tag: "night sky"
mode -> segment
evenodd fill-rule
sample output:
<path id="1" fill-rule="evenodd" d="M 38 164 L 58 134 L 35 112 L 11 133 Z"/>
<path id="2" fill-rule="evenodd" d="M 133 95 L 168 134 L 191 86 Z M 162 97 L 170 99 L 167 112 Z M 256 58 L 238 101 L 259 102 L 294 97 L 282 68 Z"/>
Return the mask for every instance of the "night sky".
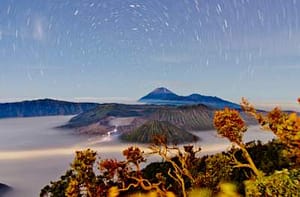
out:
<path id="1" fill-rule="evenodd" d="M 8 101 L 47 97 L 80 101 L 128 101 L 135 100 L 157 87 L 164 86 L 181 95 L 186 95 L 194 92 L 206 95 L 214 95 L 236 102 L 243 96 L 257 103 L 273 102 L 288 103 L 295 103 L 300 94 L 300 1 L 296 0 L 0 0 L 0 101 Z"/>

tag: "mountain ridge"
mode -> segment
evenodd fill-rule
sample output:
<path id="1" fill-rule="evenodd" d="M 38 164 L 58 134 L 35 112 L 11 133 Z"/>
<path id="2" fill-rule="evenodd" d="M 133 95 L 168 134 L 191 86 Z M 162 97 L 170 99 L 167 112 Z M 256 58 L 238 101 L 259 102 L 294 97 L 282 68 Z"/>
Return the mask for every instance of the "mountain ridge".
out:
<path id="1" fill-rule="evenodd" d="M 208 96 L 195 93 L 191 94 L 187 96 L 181 96 L 176 94 L 168 89 L 164 87 L 159 87 L 161 88 L 157 88 L 149 93 L 145 96 L 141 97 L 138 101 L 139 102 L 151 104 L 159 104 L 180 105 L 188 105 L 203 104 L 214 108 L 219 109 L 227 107 L 237 109 L 241 109 L 240 105 L 237 104 L 223 99 L 215 96 Z"/>
<path id="2" fill-rule="evenodd" d="M 100 104 L 99 106 L 86 112 L 80 114 L 72 118 L 66 125 L 62 125 L 61 128 L 73 128 L 76 134 L 99 135 L 104 135 L 116 128 L 120 134 L 130 133 L 150 121 L 155 121 L 166 122 L 169 124 L 162 123 L 164 126 L 158 128 L 166 128 L 174 126 L 183 131 L 197 131 L 213 129 L 212 121 L 213 117 L 214 109 L 208 107 L 204 105 L 173 106 L 167 105 L 168 106 L 160 105 L 139 105 L 117 104 Z M 125 124 L 115 123 L 124 118 L 129 121 Z"/>
<path id="3" fill-rule="evenodd" d="M 59 115 L 73 115 L 81 113 L 89 110 L 97 106 L 97 103 L 78 103 L 74 102 L 64 101 L 53 99 L 46 98 L 44 99 L 28 100 L 16 102 L 12 102 L 0 103 L 0 118 L 26 117 L 44 116 Z"/>

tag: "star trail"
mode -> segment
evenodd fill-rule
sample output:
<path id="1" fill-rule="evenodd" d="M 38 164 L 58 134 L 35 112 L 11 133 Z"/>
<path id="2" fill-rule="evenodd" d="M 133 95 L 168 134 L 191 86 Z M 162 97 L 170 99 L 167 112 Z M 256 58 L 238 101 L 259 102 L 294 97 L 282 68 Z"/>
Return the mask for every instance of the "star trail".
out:
<path id="1" fill-rule="evenodd" d="M 238 102 L 242 96 L 257 101 L 278 101 L 290 103 L 295 102 L 299 94 L 300 58 L 300 20 L 299 16 L 300 2 L 295 0 L 152 0 L 44 0 L 0 0 L 0 101 L 20 99 L 52 97 L 70 100 L 135 100 L 156 87 L 165 86 L 183 95 L 195 92 L 208 95 L 215 95 Z"/>

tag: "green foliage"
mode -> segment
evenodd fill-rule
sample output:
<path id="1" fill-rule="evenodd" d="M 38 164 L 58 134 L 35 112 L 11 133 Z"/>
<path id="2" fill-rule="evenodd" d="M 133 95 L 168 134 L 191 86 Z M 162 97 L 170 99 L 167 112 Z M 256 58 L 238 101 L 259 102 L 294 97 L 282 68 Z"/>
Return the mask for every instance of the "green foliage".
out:
<path id="1" fill-rule="evenodd" d="M 294 113 L 289 115 L 275 109 L 266 116 L 258 113 L 244 100 L 244 110 L 254 116 L 261 125 L 271 130 L 277 135 L 278 139 L 265 144 L 257 142 L 244 143 L 242 137 L 247 128 L 238 111 L 226 109 L 216 112 L 214 123 L 220 135 L 227 138 L 236 146 L 228 151 L 198 158 L 196 154 L 202 149 L 196 149 L 192 146 L 181 147 L 168 145 L 165 137 L 157 137 L 150 147 L 151 153 L 159 156 L 164 160 L 159 163 L 151 163 L 142 170 L 139 165 L 145 161 L 145 154 L 137 147 L 130 147 L 123 151 L 125 161 L 119 161 L 112 159 L 101 160 L 98 164 L 99 173 L 95 174 L 94 170 L 96 159 L 96 153 L 90 149 L 83 151 L 77 151 L 75 158 L 71 165 L 71 169 L 59 180 L 50 184 L 42 189 L 40 196 L 76 197 L 81 196 L 93 197 L 100 196 L 116 197 L 121 196 L 140 196 L 142 191 L 144 196 L 172 197 L 176 196 L 190 197 L 201 196 L 238 197 L 242 194 L 249 196 L 300 196 L 299 141 L 299 126 L 300 118 Z"/>
<path id="2" fill-rule="evenodd" d="M 254 142 L 250 142 L 246 144 L 246 148 L 253 160 L 258 169 L 259 169 L 267 175 L 273 174 L 275 170 L 281 170 L 284 168 L 290 168 L 291 166 L 290 159 L 282 153 L 286 150 L 286 146 L 281 143 L 281 142 L 277 140 L 273 140 L 263 145 L 260 141 Z M 245 190 L 243 182 L 251 177 L 251 169 L 247 168 L 234 168 L 232 172 L 231 181 L 235 183 L 238 187 L 240 193 L 245 195 Z M 227 154 L 234 154 L 236 159 L 242 162 L 247 162 L 243 157 L 241 149 L 232 148 Z"/>
<path id="3" fill-rule="evenodd" d="M 164 161 L 170 163 L 172 167 L 168 169 L 168 176 L 172 178 L 176 184 L 178 189 L 176 192 L 181 196 L 185 197 L 187 196 L 188 188 L 192 186 L 195 182 L 195 178 L 191 172 L 191 169 L 197 159 L 195 154 L 201 151 L 201 149 L 196 149 L 192 146 L 183 146 L 183 150 L 176 146 L 170 147 L 166 144 L 165 138 L 160 138 L 158 137 L 155 143 L 150 146 L 152 153 L 150 154 L 156 154 L 160 156 Z M 169 155 L 176 155 L 173 158 Z"/>
<path id="4" fill-rule="evenodd" d="M 64 192 L 67 188 L 69 184 L 72 175 L 72 171 L 70 170 L 68 170 L 65 175 L 61 176 L 59 181 L 52 181 L 51 180 L 50 185 L 45 186 L 41 191 L 40 193 L 40 197 L 48 196 L 48 194 L 57 197 L 64 197 L 66 196 Z"/>
<path id="5" fill-rule="evenodd" d="M 216 128 L 219 135 L 228 139 L 232 143 L 238 146 L 238 147 L 242 152 L 242 157 L 245 161 L 243 162 L 235 157 L 235 154 L 231 154 L 233 159 L 235 164 L 234 168 L 247 168 L 251 169 L 254 174 L 253 176 L 262 176 L 263 174 L 256 166 L 246 147 L 246 146 L 243 141 L 243 133 L 247 131 L 247 128 L 244 121 L 241 116 L 239 112 L 236 110 L 225 108 L 224 110 L 220 110 L 215 112 L 214 121 L 214 125 Z"/>
<path id="6" fill-rule="evenodd" d="M 262 127 L 273 132 L 283 144 L 285 144 L 288 148 L 285 154 L 295 161 L 295 167 L 300 167 L 300 118 L 297 113 L 293 112 L 294 113 L 289 113 L 283 112 L 277 107 L 270 112 L 266 115 L 257 112 L 253 106 L 245 99 L 243 99 L 242 104 L 244 111 L 250 114 L 257 119 L 257 120 Z M 299 103 L 299 97 L 298 100 Z"/>
<path id="7" fill-rule="evenodd" d="M 268 176 L 259 177 L 258 179 L 245 181 L 246 195 L 246 196 L 250 197 L 263 196 L 267 197 L 278 196 L 300 196 L 300 170 L 298 169 L 294 169 L 290 170 L 286 169 L 284 169 L 280 171 L 275 171 L 272 175 Z"/>
<path id="8" fill-rule="evenodd" d="M 204 187 L 209 188 L 216 191 L 218 186 L 220 182 L 230 182 L 232 178 L 233 166 L 232 158 L 231 158 L 230 154 L 224 152 L 222 153 L 218 153 L 214 155 L 206 157 L 205 157 L 199 161 L 199 169 L 198 174 L 196 180 L 196 187 Z"/>
<path id="9" fill-rule="evenodd" d="M 174 187 L 176 184 L 174 180 L 168 175 L 168 170 L 171 169 L 172 169 L 172 167 L 171 163 L 167 162 L 153 162 L 146 166 L 142 171 L 144 178 L 149 180 L 151 182 L 157 182 L 161 181 L 164 182 L 165 186 L 168 190 L 172 190 L 172 191 L 176 190 Z"/>
<path id="10" fill-rule="evenodd" d="M 96 152 L 89 149 L 88 149 L 84 151 L 77 151 L 76 154 L 75 158 L 72 164 L 71 163 L 71 168 L 73 173 L 66 191 L 67 196 L 74 196 L 74 197 L 79 193 L 84 193 L 88 195 L 89 196 L 93 196 L 96 192 L 96 176 L 93 169 L 94 164 L 96 160 Z"/>
<path id="11" fill-rule="evenodd" d="M 180 155 L 180 157 L 168 158 L 162 162 L 151 163 L 142 170 L 133 166 L 139 166 L 140 163 L 145 161 L 142 152 L 136 148 L 132 147 L 124 150 L 125 161 L 119 161 L 111 159 L 102 160 L 97 164 L 100 172 L 96 177 L 92 171 L 92 165 L 95 164 L 95 153 L 90 150 L 77 153 L 69 171 L 58 181 L 52 182 L 41 191 L 41 195 L 49 193 L 59 197 L 70 196 L 81 191 L 86 182 L 90 183 L 90 190 L 95 192 L 104 196 L 108 195 L 108 191 L 112 186 L 116 186 L 119 196 L 138 191 L 144 191 L 140 185 L 133 187 L 137 182 L 133 177 L 141 176 L 143 180 L 147 180 L 152 184 L 156 184 L 160 183 L 160 189 L 165 188 L 166 191 L 171 191 L 180 196 L 181 186 L 172 176 L 176 175 L 172 173 L 170 177 L 169 170 L 174 171 L 174 167 L 170 161 L 174 162 L 181 169 L 185 168 L 189 170 L 191 179 L 188 176 L 182 175 L 187 192 L 192 188 L 207 188 L 210 190 L 201 190 L 201 192 L 210 193 L 215 197 L 220 190 L 220 183 L 229 182 L 236 183 L 240 193 L 243 194 L 245 189 L 243 182 L 250 179 L 251 170 L 247 168 L 234 168 L 235 163 L 232 154 L 241 162 L 245 162 L 241 149 L 233 148 L 227 152 L 218 153 L 216 154 L 199 158 L 195 156 L 195 152 L 190 150 L 190 147 L 186 147 L 186 153 L 182 152 L 174 155 Z M 257 167 L 263 171 L 267 175 L 272 175 L 275 170 L 280 170 L 291 167 L 289 158 L 282 153 L 287 147 L 276 139 L 266 144 L 259 142 L 253 142 L 246 144 L 246 148 Z M 167 149 L 160 146 L 156 146 L 161 153 Z M 129 190 L 119 191 L 120 188 L 125 188 L 130 185 L 133 185 L 127 189 Z M 178 150 L 170 146 L 170 151 L 176 152 Z M 85 178 L 89 181 L 82 182 Z M 252 187 L 257 187 L 253 184 Z"/>
<path id="12" fill-rule="evenodd" d="M 276 170 L 280 170 L 284 168 L 290 168 L 291 166 L 291 161 L 284 153 L 287 148 L 283 143 L 278 140 L 273 140 L 265 144 L 263 144 L 259 141 L 254 142 L 254 141 L 250 142 L 246 144 L 246 148 L 248 151 L 250 155 L 254 160 L 255 165 L 267 175 L 271 174 Z M 240 155 L 242 151 L 238 151 Z"/>

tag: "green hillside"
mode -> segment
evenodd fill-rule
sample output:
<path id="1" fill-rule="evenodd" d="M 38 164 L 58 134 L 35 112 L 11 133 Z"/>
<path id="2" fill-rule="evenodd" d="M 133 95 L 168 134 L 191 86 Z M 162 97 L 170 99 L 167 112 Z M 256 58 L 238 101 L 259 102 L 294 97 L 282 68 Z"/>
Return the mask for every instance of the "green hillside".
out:
<path id="1" fill-rule="evenodd" d="M 158 135 L 163 136 L 165 136 L 169 144 L 170 143 L 177 143 L 192 142 L 198 140 L 197 136 L 194 135 L 186 131 L 175 126 L 168 122 L 164 121 L 151 120 L 131 132 L 122 134 L 121 137 L 122 140 L 132 142 L 146 143 L 150 143 L 153 142 L 153 138 Z"/>

